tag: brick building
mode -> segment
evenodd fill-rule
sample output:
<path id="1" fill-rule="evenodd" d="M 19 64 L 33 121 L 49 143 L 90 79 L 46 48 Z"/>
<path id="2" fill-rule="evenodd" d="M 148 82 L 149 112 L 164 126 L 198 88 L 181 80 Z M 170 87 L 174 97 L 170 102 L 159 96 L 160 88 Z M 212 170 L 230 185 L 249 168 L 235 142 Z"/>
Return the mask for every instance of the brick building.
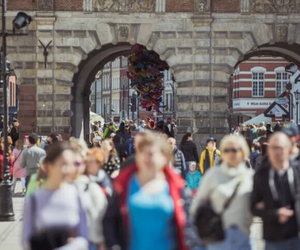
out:
<path id="1" fill-rule="evenodd" d="M 244 122 L 252 118 L 261 114 L 274 102 L 275 98 L 282 94 L 285 90 L 286 85 L 290 80 L 290 74 L 285 72 L 285 66 L 289 64 L 284 58 L 278 57 L 273 57 L 264 56 L 260 57 L 253 57 L 250 59 L 239 64 L 236 68 L 230 79 L 230 104 L 231 110 L 230 114 L 231 118 L 231 123 L 233 126 Z"/>

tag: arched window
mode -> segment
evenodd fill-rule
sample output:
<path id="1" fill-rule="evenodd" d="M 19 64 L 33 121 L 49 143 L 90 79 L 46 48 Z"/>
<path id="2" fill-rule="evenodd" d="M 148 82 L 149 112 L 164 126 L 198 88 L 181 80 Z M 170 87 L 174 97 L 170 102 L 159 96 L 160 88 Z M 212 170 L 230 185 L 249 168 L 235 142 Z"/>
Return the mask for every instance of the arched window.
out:
<path id="1" fill-rule="evenodd" d="M 262 97 L 264 96 L 265 76 L 266 69 L 262 67 L 255 67 L 251 69 L 252 75 L 252 97 Z"/>

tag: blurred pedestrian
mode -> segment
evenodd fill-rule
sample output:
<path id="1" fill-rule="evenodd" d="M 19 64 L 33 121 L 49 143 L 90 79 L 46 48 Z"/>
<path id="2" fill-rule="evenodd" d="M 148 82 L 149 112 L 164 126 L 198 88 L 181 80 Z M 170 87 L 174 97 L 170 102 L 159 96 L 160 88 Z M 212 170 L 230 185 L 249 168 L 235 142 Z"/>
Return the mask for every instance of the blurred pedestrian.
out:
<path id="1" fill-rule="evenodd" d="M 119 129 L 116 133 L 116 135 L 120 136 L 123 140 L 124 143 L 128 138 L 129 140 L 128 133 L 126 132 L 125 123 L 123 122 L 121 122 Z"/>
<path id="2" fill-rule="evenodd" d="M 107 139 L 103 142 L 102 147 L 104 154 L 105 164 L 104 169 L 109 176 L 113 178 L 114 178 L 119 174 L 120 168 L 120 160 L 117 154 L 116 150 L 112 141 Z"/>
<path id="3" fill-rule="evenodd" d="M 273 132 L 272 127 L 270 123 L 269 122 L 266 126 L 267 132 L 267 137 L 268 139 Z"/>
<path id="4" fill-rule="evenodd" d="M 47 173 L 47 180 L 43 188 L 38 190 L 26 199 L 23 220 L 22 241 L 23 245 L 23 249 L 37 250 L 64 249 L 80 250 L 88 248 L 87 235 L 87 224 L 85 211 L 77 190 L 73 185 L 68 184 L 75 172 L 75 156 L 69 144 L 65 143 L 56 143 L 49 146 L 44 162 L 45 169 Z"/>
<path id="5" fill-rule="evenodd" d="M 220 157 L 221 153 L 220 152 L 216 147 L 216 139 L 212 137 L 211 137 L 207 139 L 206 144 L 207 145 L 206 149 L 202 152 L 201 157 L 200 163 L 199 165 L 202 176 L 203 174 L 204 176 L 205 172 L 214 166 L 214 162 L 217 157 Z"/>
<path id="6" fill-rule="evenodd" d="M 113 122 L 110 122 L 109 126 L 106 128 L 103 135 L 103 139 L 109 139 L 111 134 L 116 132 L 117 130 L 117 129 Z"/>
<path id="7" fill-rule="evenodd" d="M 57 135 L 57 140 L 61 142 L 62 141 L 63 141 L 62 135 L 60 134 Z"/>
<path id="8" fill-rule="evenodd" d="M 135 137 L 138 132 L 136 131 L 136 127 L 134 126 L 130 128 L 130 137 L 124 144 L 123 151 L 124 149 L 125 158 L 129 157 L 130 155 L 134 154 L 135 150 L 134 143 Z"/>
<path id="9" fill-rule="evenodd" d="M 24 140 L 22 139 L 18 139 L 15 144 L 15 147 L 13 151 L 13 176 L 12 187 L 12 191 L 14 194 L 15 187 L 18 179 L 21 179 L 22 187 L 22 195 L 25 195 L 26 185 L 26 179 L 25 181 L 26 173 L 24 168 L 23 170 L 20 166 L 20 162 L 22 157 L 22 155 L 24 148 Z"/>
<path id="10" fill-rule="evenodd" d="M 197 168 L 196 163 L 197 162 L 190 162 L 189 169 L 189 170 L 186 176 L 186 183 L 189 189 L 190 188 L 191 190 L 194 197 L 196 193 L 201 181 L 201 175 L 199 171 L 195 169 Z"/>
<path id="11" fill-rule="evenodd" d="M 41 163 L 37 173 L 36 173 L 32 175 L 31 176 L 29 183 L 27 186 L 26 193 L 26 197 L 31 195 L 44 186 L 47 178 L 47 175 L 44 163 L 43 164 L 43 160 L 41 160 Z"/>
<path id="12" fill-rule="evenodd" d="M 46 140 L 42 140 L 39 147 L 45 150 L 46 150 L 47 147 L 52 144 L 58 141 L 57 136 L 57 135 L 53 133 L 49 135 Z"/>
<path id="13" fill-rule="evenodd" d="M 261 150 L 261 146 L 259 142 L 254 142 L 252 145 L 251 149 L 252 149 L 251 153 L 250 154 L 250 163 L 252 168 L 255 169 L 256 163 L 257 158 L 260 156 Z"/>
<path id="14" fill-rule="evenodd" d="M 12 145 L 15 145 L 15 142 L 19 139 L 19 135 L 17 127 L 14 122 L 12 123 L 11 124 L 11 128 L 9 134 L 9 135 L 12 139 L 12 143 L 13 141 Z"/>
<path id="15" fill-rule="evenodd" d="M 251 197 L 251 208 L 254 215 L 263 219 L 263 235 L 266 242 L 265 250 L 296 250 L 300 249 L 300 241 L 299 237 L 300 227 L 300 215 L 299 176 L 299 163 L 291 163 L 289 158 L 292 151 L 292 144 L 289 138 L 283 132 L 276 132 L 269 138 L 268 153 L 268 159 L 260 169 L 257 169 L 254 179 L 253 191 Z"/>
<path id="16" fill-rule="evenodd" d="M 95 137 L 94 136 L 92 143 L 89 147 L 89 148 L 93 148 L 96 147 L 96 148 L 100 148 L 102 144 L 102 140 L 101 137 L 97 137 L 99 136 Z"/>
<path id="17" fill-rule="evenodd" d="M 37 173 L 40 166 L 40 163 L 42 159 L 46 156 L 46 151 L 36 146 L 37 140 L 37 135 L 35 134 L 31 134 L 28 138 L 30 146 L 26 149 L 23 151 L 20 163 L 20 167 L 26 170 L 26 189 L 30 179 L 31 175 Z"/>
<path id="18" fill-rule="evenodd" d="M 220 144 L 222 163 L 219 167 L 210 169 L 203 177 L 199 188 L 191 208 L 191 213 L 197 222 L 204 223 L 196 226 L 200 227 L 201 231 L 211 228 L 210 232 L 206 231 L 207 234 L 213 234 L 215 232 L 213 226 L 213 221 L 207 219 L 212 217 L 198 218 L 198 211 L 206 204 L 211 204 L 210 209 L 216 214 L 220 215 L 223 224 L 221 230 L 225 230 L 225 239 L 218 242 L 207 242 L 207 250 L 250 250 L 251 248 L 249 243 L 250 227 L 253 221 L 249 205 L 253 182 L 253 174 L 252 170 L 248 169 L 245 164 L 245 160 L 249 155 L 249 149 L 245 140 L 242 136 L 234 135 L 228 135 L 223 138 Z M 201 239 L 205 242 L 206 239 Z"/>
<path id="19" fill-rule="evenodd" d="M 104 222 L 104 228 L 106 243 L 108 249 L 122 249 L 139 250 L 143 249 L 170 250 L 177 249 L 181 250 L 190 249 L 198 249 L 196 236 L 190 222 L 188 210 L 190 200 L 184 191 L 185 181 L 178 175 L 168 167 L 170 157 L 165 156 L 167 151 L 170 156 L 170 150 L 168 144 L 164 141 L 158 139 L 156 135 L 151 134 L 147 134 L 137 146 L 136 153 L 136 163 L 123 170 L 114 182 L 115 192 L 109 203 Z"/>
<path id="20" fill-rule="evenodd" d="M 103 132 L 98 126 L 94 125 L 93 127 L 93 131 L 91 135 L 91 140 L 93 144 L 93 139 L 97 137 L 98 139 L 99 137 L 101 141 L 103 138 Z"/>
<path id="21" fill-rule="evenodd" d="M 98 170 L 96 174 L 90 174 L 90 178 L 99 185 L 104 193 L 108 199 L 112 196 L 113 192 L 113 188 L 111 180 L 104 170 L 104 163 L 105 159 L 104 158 L 104 154 L 103 150 L 97 148 L 93 148 L 87 152 L 86 163 L 87 167 L 91 167 L 95 169 L 97 167 Z M 94 166 L 89 166 L 92 165 Z"/>
<path id="22" fill-rule="evenodd" d="M 4 157 L 4 144 L 2 141 L 0 144 L 0 183 L 2 180 L 3 171 Z M 9 172 L 10 180 L 12 180 L 13 172 L 13 163 L 12 156 L 11 147 L 8 147 L 8 160 Z"/>
<path id="23" fill-rule="evenodd" d="M 298 126 L 297 126 L 293 124 L 286 124 L 282 129 L 281 131 L 287 135 L 290 139 L 292 143 L 292 152 L 290 156 L 290 158 L 292 161 L 297 160 L 299 161 L 300 159 L 300 148 L 299 150 L 298 145 L 299 131 Z"/>
<path id="24" fill-rule="evenodd" d="M 103 248 L 104 240 L 103 232 L 102 227 L 102 222 L 107 206 L 107 200 L 105 195 L 101 188 L 94 180 L 93 176 L 95 176 L 98 174 L 99 168 L 97 163 L 95 159 L 89 159 L 86 165 L 82 156 L 85 152 L 78 152 L 75 156 L 75 166 L 77 166 L 77 171 L 74 183 L 76 185 L 78 192 L 83 204 L 83 207 L 86 213 L 87 217 L 88 234 L 89 246 L 89 250 L 98 250 Z M 104 156 L 102 153 L 102 163 L 104 160 Z"/>
<path id="25" fill-rule="evenodd" d="M 169 138 L 168 141 L 168 143 L 170 146 L 171 153 L 174 159 L 174 167 L 177 173 L 181 175 L 183 179 L 185 179 L 187 171 L 187 168 L 184 156 L 182 152 L 182 151 L 179 150 L 176 145 L 176 140 L 173 138 Z"/>
<path id="26" fill-rule="evenodd" d="M 117 134 L 117 136 L 116 134 L 112 140 L 114 144 L 116 150 L 121 163 L 122 163 L 125 158 L 125 154 L 123 146 L 123 138 L 121 137 Z"/>
<path id="27" fill-rule="evenodd" d="M 198 166 L 199 162 L 199 157 L 196 145 L 193 141 L 193 137 L 191 133 L 186 133 L 183 137 L 179 148 L 183 153 L 185 158 L 186 164 L 186 166 L 189 166 L 189 162 L 196 162 Z"/>

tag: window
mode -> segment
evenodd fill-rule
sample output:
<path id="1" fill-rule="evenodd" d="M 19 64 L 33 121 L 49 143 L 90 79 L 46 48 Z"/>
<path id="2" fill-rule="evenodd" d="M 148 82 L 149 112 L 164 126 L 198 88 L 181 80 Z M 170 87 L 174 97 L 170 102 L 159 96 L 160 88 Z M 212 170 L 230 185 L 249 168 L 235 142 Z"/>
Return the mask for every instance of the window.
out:
<path id="1" fill-rule="evenodd" d="M 263 97 L 264 95 L 264 73 L 262 73 L 256 72 L 258 73 L 253 72 L 252 75 L 252 96 L 255 97 Z"/>
<path id="2" fill-rule="evenodd" d="M 288 75 L 289 74 L 281 72 L 283 73 L 276 73 L 276 97 L 280 96 L 285 90 L 286 86 L 288 82 Z"/>

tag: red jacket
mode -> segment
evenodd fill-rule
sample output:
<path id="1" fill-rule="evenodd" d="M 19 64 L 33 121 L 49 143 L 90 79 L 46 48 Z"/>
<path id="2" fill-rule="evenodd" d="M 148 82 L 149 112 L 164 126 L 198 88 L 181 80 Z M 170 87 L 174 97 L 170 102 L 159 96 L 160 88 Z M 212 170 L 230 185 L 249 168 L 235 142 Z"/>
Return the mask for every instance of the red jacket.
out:
<path id="1" fill-rule="evenodd" d="M 129 232 L 129 213 L 127 205 L 127 198 L 131 177 L 133 174 L 137 172 L 137 166 L 134 164 L 121 171 L 120 175 L 114 181 L 115 197 L 110 200 L 106 215 L 104 221 L 104 235 L 108 249 L 115 245 L 119 245 L 122 250 L 127 248 L 126 232 Z M 189 201 L 184 197 L 185 181 L 171 169 L 166 167 L 164 170 L 165 176 L 170 188 L 170 195 L 174 201 L 175 209 L 174 213 L 176 222 L 179 250 L 186 250 L 191 249 L 198 244 L 197 240 L 195 236 L 196 235 L 190 223 L 188 209 L 189 211 Z M 121 221 L 115 219 L 118 215 L 121 219 Z M 189 233 L 186 232 L 187 227 L 189 227 Z M 118 231 L 119 235 L 115 235 L 116 231 Z M 119 232 L 122 227 L 123 232 Z M 187 236 L 191 239 L 186 240 Z M 120 238 L 124 238 L 121 241 Z"/>
<path id="2" fill-rule="evenodd" d="M 3 171 L 2 172 L 3 167 L 3 163 L 4 159 L 3 152 L 4 151 L 0 150 L 0 179 L 3 179 L 2 173 Z M 8 162 L 10 169 L 10 175 L 14 174 L 13 173 L 13 164 L 12 157 L 10 157 L 8 158 Z"/>

